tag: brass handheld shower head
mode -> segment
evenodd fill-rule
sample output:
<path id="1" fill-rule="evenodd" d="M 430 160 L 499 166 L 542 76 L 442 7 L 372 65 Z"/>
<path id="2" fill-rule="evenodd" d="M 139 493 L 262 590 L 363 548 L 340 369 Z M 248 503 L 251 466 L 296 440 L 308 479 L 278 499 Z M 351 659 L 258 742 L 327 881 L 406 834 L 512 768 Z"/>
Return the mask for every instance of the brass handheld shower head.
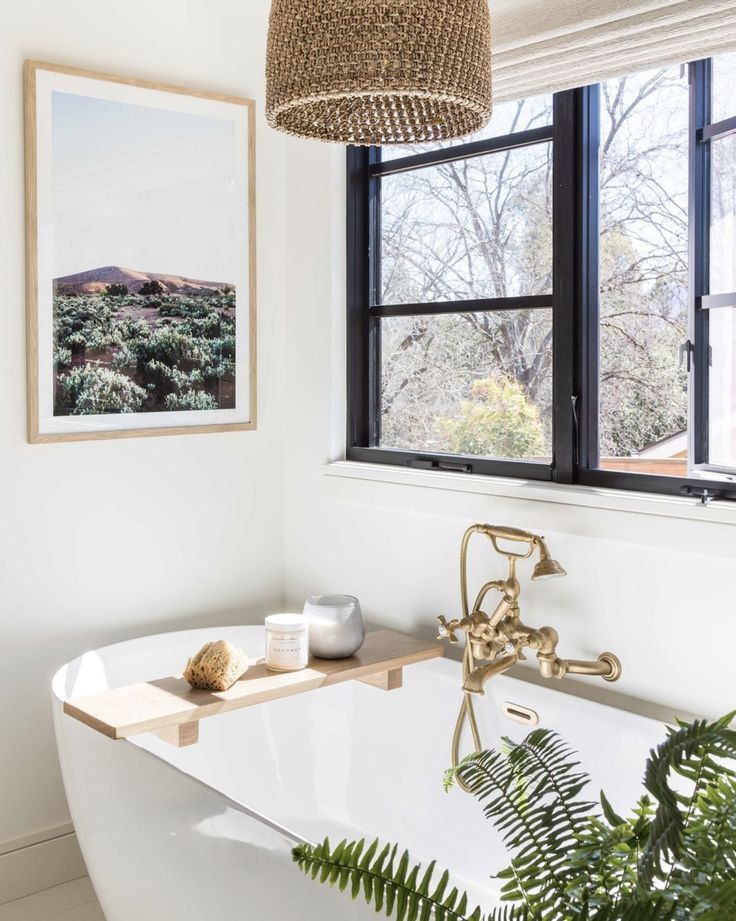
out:
<path id="1" fill-rule="evenodd" d="M 552 558 L 545 542 L 543 538 L 538 537 L 537 542 L 539 549 L 539 559 L 534 568 L 531 578 L 533 581 L 537 581 L 564 576 L 567 574 L 565 569 L 560 565 L 558 561 Z"/>

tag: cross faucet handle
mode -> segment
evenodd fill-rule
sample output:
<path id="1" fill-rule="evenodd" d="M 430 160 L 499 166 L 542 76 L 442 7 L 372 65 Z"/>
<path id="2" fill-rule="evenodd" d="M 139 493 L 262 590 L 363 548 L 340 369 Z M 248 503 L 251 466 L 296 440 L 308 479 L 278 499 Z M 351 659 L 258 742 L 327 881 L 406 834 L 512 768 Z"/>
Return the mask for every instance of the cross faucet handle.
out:
<path id="1" fill-rule="evenodd" d="M 452 643 L 457 643 L 458 640 L 455 634 L 456 629 L 459 627 L 460 623 L 456 618 L 448 622 L 444 616 L 440 615 L 437 619 L 439 623 L 439 626 L 437 639 L 448 639 Z"/>

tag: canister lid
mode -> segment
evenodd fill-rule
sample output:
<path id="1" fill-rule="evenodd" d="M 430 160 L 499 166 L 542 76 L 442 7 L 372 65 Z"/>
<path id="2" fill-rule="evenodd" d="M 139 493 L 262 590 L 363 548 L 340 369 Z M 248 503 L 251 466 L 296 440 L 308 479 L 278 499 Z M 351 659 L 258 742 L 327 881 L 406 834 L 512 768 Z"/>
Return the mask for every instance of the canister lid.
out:
<path id="1" fill-rule="evenodd" d="M 296 613 L 279 613 L 270 615 L 265 618 L 265 624 L 268 629 L 278 632 L 283 632 L 306 631 L 308 628 L 308 620 L 304 615 Z"/>

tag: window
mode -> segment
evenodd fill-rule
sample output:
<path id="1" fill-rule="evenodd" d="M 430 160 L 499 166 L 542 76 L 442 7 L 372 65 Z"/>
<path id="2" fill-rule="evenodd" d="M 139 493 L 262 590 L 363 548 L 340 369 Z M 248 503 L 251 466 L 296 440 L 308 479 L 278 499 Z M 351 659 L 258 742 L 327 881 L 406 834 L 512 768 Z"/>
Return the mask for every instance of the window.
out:
<path id="1" fill-rule="evenodd" d="M 704 475 L 720 474 L 732 478 L 736 465 L 736 93 L 736 54 L 721 56 L 697 65 L 699 93 L 694 102 L 694 124 L 695 144 L 693 168 L 695 190 L 692 216 L 694 242 L 692 335 L 695 361 L 693 394 L 694 420 L 692 443 L 693 467 Z"/>
<path id="2" fill-rule="evenodd" d="M 688 338 L 688 77 L 684 68 L 676 67 L 608 81 L 600 88 L 599 203 L 599 369 L 598 468 L 683 476 L 687 475 L 687 372 L 679 360 L 679 346 Z"/>
<path id="3" fill-rule="evenodd" d="M 638 74 L 573 91 L 497 106 L 489 127 L 469 141 L 409 148 L 348 149 L 348 457 L 368 461 L 657 491 L 736 495 L 736 369 L 736 102 L 736 55 Z"/>

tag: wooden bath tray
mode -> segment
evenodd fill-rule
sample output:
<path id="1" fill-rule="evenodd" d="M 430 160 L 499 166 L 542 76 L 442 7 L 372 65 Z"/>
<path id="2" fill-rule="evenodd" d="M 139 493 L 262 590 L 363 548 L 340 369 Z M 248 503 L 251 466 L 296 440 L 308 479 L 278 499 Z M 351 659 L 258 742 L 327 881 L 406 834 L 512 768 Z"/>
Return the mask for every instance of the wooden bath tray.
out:
<path id="1" fill-rule="evenodd" d="M 356 655 L 346 659 L 332 660 L 312 658 L 307 668 L 296 672 L 282 673 L 270 672 L 262 662 L 252 665 L 241 679 L 226 692 L 192 689 L 182 677 L 168 677 L 69 699 L 63 704 L 65 713 L 112 739 L 123 739 L 143 732 L 154 732 L 172 744 L 180 746 L 194 744 L 198 738 L 198 724 L 201 719 L 238 709 L 355 679 L 389 690 L 401 687 L 402 667 L 444 655 L 440 644 L 425 641 L 391 630 L 379 630 L 367 634 L 364 644 Z"/>

